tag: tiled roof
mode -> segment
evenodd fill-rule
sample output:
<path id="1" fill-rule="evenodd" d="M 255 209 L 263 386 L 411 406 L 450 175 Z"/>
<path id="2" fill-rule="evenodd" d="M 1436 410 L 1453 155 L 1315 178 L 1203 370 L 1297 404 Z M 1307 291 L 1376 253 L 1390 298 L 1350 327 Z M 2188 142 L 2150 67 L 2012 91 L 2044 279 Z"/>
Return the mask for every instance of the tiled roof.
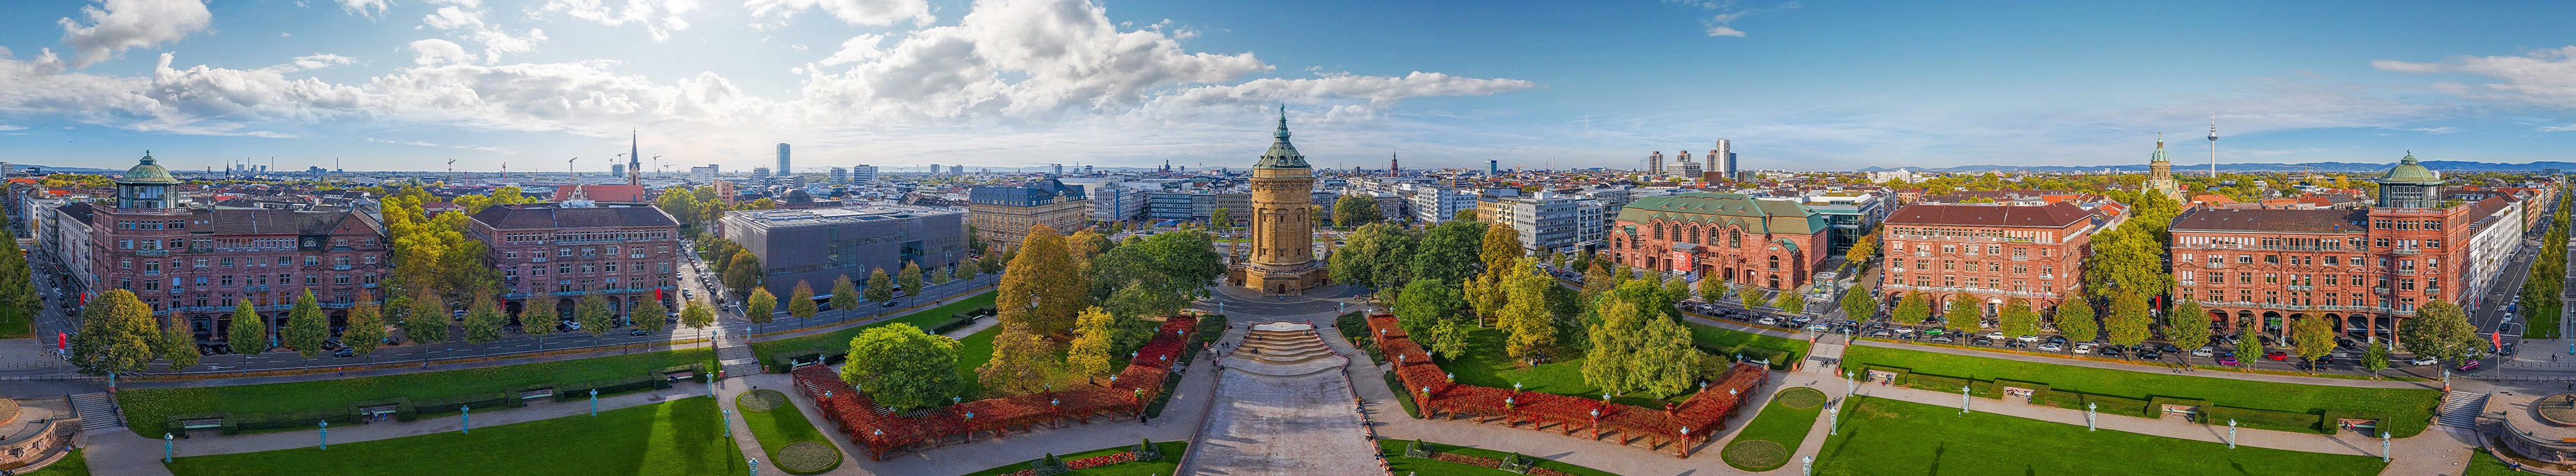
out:
<path id="1" fill-rule="evenodd" d="M 471 218 L 494 229 L 545 229 L 570 228 L 677 226 L 676 221 L 657 207 L 649 205 L 564 208 L 552 203 L 534 204 L 510 204 L 489 206 Z"/>
<path id="2" fill-rule="evenodd" d="M 1742 194 L 1692 192 L 1673 195 L 1642 197 L 1624 207 L 1616 218 L 1620 221 L 1643 223 L 1658 219 L 1681 222 L 1739 226 L 1750 232 L 1812 234 L 1824 229 L 1828 224 L 1821 214 L 1799 203 L 1783 200 L 1757 200 Z"/>
<path id="3" fill-rule="evenodd" d="M 215 209 L 198 211 L 190 218 L 203 222 L 213 234 L 225 235 L 289 234 L 308 235 L 328 235 L 341 226 L 344 220 L 357 219 L 358 214 L 342 211 L 320 212 L 274 209 Z"/>
<path id="4" fill-rule="evenodd" d="M 2046 205 L 2036 206 L 1959 204 L 1917 204 L 1898 209 L 1885 221 L 1890 224 L 1923 225 L 2032 227 L 2061 228 L 2092 218 L 2093 212 L 2080 206 L 2065 202 L 2057 202 Z"/>
<path id="5" fill-rule="evenodd" d="M 2364 230 L 2368 211 L 2363 209 L 2318 209 L 2296 210 L 2268 209 L 2226 209 L 2197 208 L 2188 210 L 2176 217 L 2171 227 L 2174 231 L 2333 233 Z"/>

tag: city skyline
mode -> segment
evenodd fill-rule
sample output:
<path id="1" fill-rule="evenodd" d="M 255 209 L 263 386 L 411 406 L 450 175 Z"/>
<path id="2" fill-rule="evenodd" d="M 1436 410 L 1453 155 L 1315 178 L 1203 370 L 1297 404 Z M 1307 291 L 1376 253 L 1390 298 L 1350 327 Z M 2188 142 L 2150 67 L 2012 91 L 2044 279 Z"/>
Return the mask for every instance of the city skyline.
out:
<path id="1" fill-rule="evenodd" d="M 633 133 L 668 173 L 711 163 L 736 171 L 774 163 L 773 144 L 796 144 L 798 173 L 866 163 L 953 164 L 1002 170 L 1053 163 L 1107 167 L 1234 166 L 1257 154 L 1269 108 L 1285 103 L 1317 169 L 1381 168 L 1390 152 L 1417 168 L 1636 168 L 1649 153 L 1709 150 L 1718 138 L 1732 139 L 1743 169 L 1830 170 L 1907 166 L 2143 164 L 2157 132 L 2193 139 L 2216 117 L 2222 162 L 2384 162 L 2411 149 L 2425 159 L 2515 163 L 2576 159 L 2576 89 L 2562 79 L 2576 69 L 2576 39 L 2557 32 L 2576 8 L 2422 5 L 2313 8 L 2291 5 L 1877 5 L 1683 1 L 1571 6 L 1508 4 L 1466 13 L 1432 6 L 1328 2 L 1281 9 L 1183 2 L 977 1 L 538 2 L 326 0 L 200 3 L 192 0 L 115 0 L 7 6 L 0 22 L 0 139 L 14 162 L 113 169 L 150 148 L 173 170 L 205 170 L 234 160 L 355 170 L 488 170 L 561 171 L 572 156 L 581 172 L 605 172 Z M 2186 142 L 2175 163 L 2185 173 L 2206 165 Z"/>

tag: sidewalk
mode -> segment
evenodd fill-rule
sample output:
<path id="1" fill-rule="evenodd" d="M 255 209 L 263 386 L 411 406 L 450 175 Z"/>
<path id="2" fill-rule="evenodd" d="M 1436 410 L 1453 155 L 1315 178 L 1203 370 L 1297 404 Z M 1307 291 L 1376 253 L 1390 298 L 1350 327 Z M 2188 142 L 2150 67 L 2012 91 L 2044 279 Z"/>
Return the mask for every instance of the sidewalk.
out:
<path id="1" fill-rule="evenodd" d="M 168 475 L 170 471 L 160 462 L 162 441 L 140 437 L 122 426 L 88 431 L 85 457 L 92 473 L 120 475 Z M 319 431 L 299 430 L 215 437 L 210 433 L 200 433 L 198 438 L 176 440 L 172 451 L 179 457 L 242 453 L 312 447 L 320 443 Z M 457 431 L 462 430 L 463 417 L 453 415 L 405 422 L 393 421 L 335 427 L 330 431 L 330 442 L 335 444 L 361 442 Z M 472 423 L 478 428 L 565 417 L 585 416 L 592 410 L 587 398 L 558 402 L 546 399 L 530 403 L 527 407 L 476 413 Z M 684 382 L 667 389 L 602 397 L 597 408 L 602 411 L 655 404 L 681 398 L 705 396 L 708 390 L 702 383 Z"/>

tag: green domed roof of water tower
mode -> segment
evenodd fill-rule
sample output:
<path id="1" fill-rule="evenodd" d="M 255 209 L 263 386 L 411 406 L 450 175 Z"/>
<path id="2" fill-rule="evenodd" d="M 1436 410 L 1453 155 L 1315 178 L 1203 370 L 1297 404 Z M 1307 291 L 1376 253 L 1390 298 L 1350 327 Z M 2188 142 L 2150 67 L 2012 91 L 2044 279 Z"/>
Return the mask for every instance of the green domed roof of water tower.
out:
<path id="1" fill-rule="evenodd" d="M 2400 163 L 2394 168 L 2374 180 L 2382 184 L 2412 184 L 2437 185 L 2444 182 L 2439 173 L 2421 165 L 2410 152 L 2402 158 Z"/>
<path id="2" fill-rule="evenodd" d="M 1283 104 L 1279 110 L 1278 127 L 1274 134 L 1275 141 L 1268 151 L 1263 154 L 1255 164 L 1255 168 L 1270 168 L 1274 169 L 1295 168 L 1310 168 L 1309 164 L 1290 142 L 1290 133 L 1288 129 Z"/>
<path id="3" fill-rule="evenodd" d="M 121 177 L 115 181 L 119 184 L 144 185 L 173 185 L 183 183 L 177 179 L 165 168 L 157 164 L 155 159 L 147 151 L 138 164 L 126 171 Z"/>

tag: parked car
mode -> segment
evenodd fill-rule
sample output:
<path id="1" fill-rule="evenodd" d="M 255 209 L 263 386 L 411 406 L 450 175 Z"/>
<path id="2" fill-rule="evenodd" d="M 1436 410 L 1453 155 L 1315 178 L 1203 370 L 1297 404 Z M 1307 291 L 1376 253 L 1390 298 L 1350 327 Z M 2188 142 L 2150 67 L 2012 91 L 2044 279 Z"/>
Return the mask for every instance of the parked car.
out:
<path id="1" fill-rule="evenodd" d="M 2482 367 L 2482 360 L 2469 360 L 2455 368 L 2456 371 L 2461 372 L 2467 372 L 2476 370 Z"/>
<path id="2" fill-rule="evenodd" d="M 2221 356 L 2216 360 L 2220 365 L 2231 366 L 2235 366 L 2241 364 L 2234 355 L 2227 355 L 2225 356 Z"/>
<path id="3" fill-rule="evenodd" d="M 2210 357 L 2214 355 L 2214 349 L 2210 347 L 2204 346 L 2191 351 L 2191 355 L 2197 357 Z"/>
<path id="4" fill-rule="evenodd" d="M 634 336 L 644 336 L 649 334 L 649 332 L 641 329 L 636 329 L 630 331 L 627 335 Z"/>
<path id="5" fill-rule="evenodd" d="M 2031 346 L 2027 342 L 2016 340 L 2008 340 L 2004 341 L 2005 347 L 2012 348 L 2023 348 Z"/>
<path id="6" fill-rule="evenodd" d="M 1765 316 L 1758 320 L 1757 322 L 1762 325 L 1769 326 L 1778 325 L 1778 319 L 1773 317 Z"/>
<path id="7" fill-rule="evenodd" d="M 2073 345 L 2073 353 L 2080 354 L 2086 354 L 2091 353 L 2095 350 L 2096 345 L 2092 343 L 2077 343 Z"/>
<path id="8" fill-rule="evenodd" d="M 2017 340 L 2024 342 L 2037 342 L 2041 340 L 2037 335 L 2023 335 L 2015 338 Z"/>
<path id="9" fill-rule="evenodd" d="M 899 301 L 890 299 L 880 305 L 883 307 L 894 307 L 900 304 Z"/>
<path id="10" fill-rule="evenodd" d="M 2422 366 L 2436 365 L 2440 362 L 2436 359 L 2431 357 L 2417 357 L 2407 362 L 2410 364 Z"/>
<path id="11" fill-rule="evenodd" d="M 2287 356 L 2286 352 L 2280 351 L 2271 351 L 2264 355 L 2265 359 L 2277 361 L 2287 361 Z"/>
<path id="12" fill-rule="evenodd" d="M 1869 332 L 1867 335 L 1871 337 L 1891 337 L 1892 333 L 1888 330 L 1884 329 L 1877 329 Z"/>
<path id="13" fill-rule="evenodd" d="M 2058 343 L 2054 342 L 2039 343 L 2038 350 L 2054 352 L 2063 350 L 2064 347 Z"/>
<path id="14" fill-rule="evenodd" d="M 354 349 L 342 348 L 332 351 L 332 354 L 336 357 L 354 357 L 355 355 Z"/>
<path id="15" fill-rule="evenodd" d="M 2150 347 L 2139 349 L 2136 354 L 2139 359 L 2156 360 L 2161 358 L 2162 352 L 2158 349 Z"/>
<path id="16" fill-rule="evenodd" d="M 1983 334 L 1983 337 L 1990 339 L 1997 339 L 1995 340 L 2005 339 L 2006 337 L 2001 331 L 1991 331 Z"/>
<path id="17" fill-rule="evenodd" d="M 2124 352 L 2120 346 L 2112 345 L 2108 345 L 2097 348 L 2096 352 L 2098 355 L 2109 356 L 2123 356 Z"/>
<path id="18" fill-rule="evenodd" d="M 1952 338 L 1948 336 L 1932 336 L 1926 341 L 1938 343 L 1947 343 L 1954 342 Z"/>
<path id="19" fill-rule="evenodd" d="M 1993 345 L 1995 341 L 1991 339 L 1980 336 L 1975 338 L 1970 341 L 1970 345 L 1981 346 L 1989 346 Z"/>

